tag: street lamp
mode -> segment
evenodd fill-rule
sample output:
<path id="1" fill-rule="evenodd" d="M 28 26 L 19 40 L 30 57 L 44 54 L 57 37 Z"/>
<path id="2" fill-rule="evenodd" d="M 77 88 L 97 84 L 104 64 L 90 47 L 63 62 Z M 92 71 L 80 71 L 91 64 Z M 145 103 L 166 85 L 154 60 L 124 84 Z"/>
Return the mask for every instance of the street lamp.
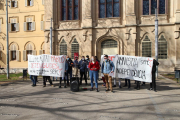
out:
<path id="1" fill-rule="evenodd" d="M 157 63 L 158 61 L 158 16 L 157 9 L 158 9 L 156 5 L 155 12 L 155 17 L 156 15 L 155 20 L 155 56 Z M 156 66 L 156 79 L 158 76 L 158 66 Z M 157 3 L 157 0 L 156 1 Z"/>
<path id="2" fill-rule="evenodd" d="M 6 33 L 7 47 L 7 79 L 9 79 L 9 40 L 8 27 L 8 8 L 9 4 L 8 6 L 8 0 L 6 0 Z"/>

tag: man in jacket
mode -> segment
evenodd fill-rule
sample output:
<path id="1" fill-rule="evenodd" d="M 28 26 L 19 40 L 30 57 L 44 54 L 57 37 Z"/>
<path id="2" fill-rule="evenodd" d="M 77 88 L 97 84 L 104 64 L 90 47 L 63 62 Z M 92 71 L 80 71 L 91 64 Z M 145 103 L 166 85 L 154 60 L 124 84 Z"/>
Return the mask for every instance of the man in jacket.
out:
<path id="1" fill-rule="evenodd" d="M 87 75 L 86 77 L 87 65 L 88 65 L 86 59 L 85 61 L 85 57 L 83 55 L 81 61 L 79 61 L 80 77 L 80 85 L 82 85 L 82 81 L 83 75 L 86 83 L 87 86 Z"/>
<path id="2" fill-rule="evenodd" d="M 153 59 L 153 63 L 152 72 L 152 83 L 150 83 L 150 87 L 149 90 L 153 90 L 153 88 L 155 92 L 157 92 L 156 89 L 156 79 L 155 75 L 156 71 L 156 66 L 160 65 L 159 64 L 155 59 Z"/>
<path id="3" fill-rule="evenodd" d="M 89 78 L 89 70 L 88 66 L 90 62 L 89 55 L 87 55 L 86 58 L 87 65 L 87 69 L 86 74 L 88 80 Z"/>
<path id="4" fill-rule="evenodd" d="M 109 91 L 109 85 L 110 83 L 110 88 L 111 92 L 113 92 L 112 83 L 112 76 L 109 75 L 109 74 L 114 72 L 115 67 L 112 61 L 108 59 L 108 55 L 105 55 L 104 58 L 104 62 L 103 62 L 101 67 L 101 71 L 104 75 L 104 76 L 106 83 L 106 91 Z M 109 84 L 108 82 L 109 80 Z"/>
<path id="5" fill-rule="evenodd" d="M 72 68 L 74 64 L 73 63 L 73 62 L 69 57 L 68 55 L 66 58 L 67 65 L 68 63 L 68 69 L 66 77 L 67 75 L 67 86 L 69 86 L 69 82 L 68 75 L 70 75 L 70 80 L 72 77 Z"/>

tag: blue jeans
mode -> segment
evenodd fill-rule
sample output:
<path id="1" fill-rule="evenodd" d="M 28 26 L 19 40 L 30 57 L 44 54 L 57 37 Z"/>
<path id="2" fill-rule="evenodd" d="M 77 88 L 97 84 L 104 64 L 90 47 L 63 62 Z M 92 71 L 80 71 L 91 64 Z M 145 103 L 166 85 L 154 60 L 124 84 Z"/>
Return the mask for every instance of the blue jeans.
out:
<path id="1" fill-rule="evenodd" d="M 54 78 L 56 78 L 56 82 L 57 81 L 57 77 L 55 77 L 53 77 L 53 82 L 54 80 Z"/>
<path id="2" fill-rule="evenodd" d="M 95 85 L 97 89 L 98 87 L 98 80 L 97 82 L 98 71 L 91 71 L 90 69 L 89 74 L 90 74 L 91 86 L 93 89 L 93 81 L 95 81 Z"/>
<path id="3" fill-rule="evenodd" d="M 70 74 L 70 80 L 72 77 L 72 71 L 73 70 L 67 72 L 67 84 L 69 84 L 69 79 L 68 75 Z"/>
<path id="4" fill-rule="evenodd" d="M 37 76 L 30 75 L 30 78 L 33 83 L 33 85 L 36 85 L 37 77 Z"/>

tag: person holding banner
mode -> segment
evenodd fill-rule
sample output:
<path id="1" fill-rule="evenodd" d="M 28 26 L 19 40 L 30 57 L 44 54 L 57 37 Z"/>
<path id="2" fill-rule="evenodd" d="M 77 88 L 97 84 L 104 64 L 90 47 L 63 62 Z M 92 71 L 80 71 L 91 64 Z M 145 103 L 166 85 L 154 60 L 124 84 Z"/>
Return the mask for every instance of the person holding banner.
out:
<path id="1" fill-rule="evenodd" d="M 86 83 L 87 86 L 87 78 L 86 74 L 87 68 L 87 63 L 83 55 L 81 61 L 79 61 L 80 77 L 80 85 L 82 85 L 82 79 L 83 75 Z"/>
<path id="2" fill-rule="evenodd" d="M 35 87 L 36 86 L 37 76 L 31 75 L 30 74 L 30 78 L 33 83 L 32 86 Z"/>
<path id="3" fill-rule="evenodd" d="M 72 60 L 70 60 L 72 59 L 68 57 L 70 56 L 66 56 L 66 61 L 68 64 L 68 70 L 66 75 L 67 77 L 67 86 L 69 86 L 69 82 L 68 75 L 70 75 L 70 80 L 72 77 L 72 69 L 73 65 L 74 65 Z"/>
<path id="4" fill-rule="evenodd" d="M 114 72 L 115 68 L 114 63 L 110 60 L 108 59 L 108 55 L 105 55 L 104 57 L 104 61 L 101 66 L 101 71 L 104 75 L 104 76 L 106 83 L 106 91 L 109 91 L 109 86 L 110 84 L 110 88 L 111 92 L 113 92 L 112 83 L 112 76 L 114 75 L 112 75 Z"/>
<path id="5" fill-rule="evenodd" d="M 99 92 L 98 87 L 98 83 L 97 78 L 98 72 L 100 68 L 100 66 L 98 61 L 95 60 L 97 59 L 93 56 L 92 55 L 91 60 L 88 67 L 89 67 L 90 71 L 90 77 L 91 83 L 91 87 L 90 91 L 93 91 L 93 81 L 95 81 L 96 91 Z"/>
<path id="6" fill-rule="evenodd" d="M 152 72 L 152 83 L 150 83 L 150 87 L 149 90 L 153 90 L 153 88 L 155 92 L 157 92 L 156 89 L 156 76 L 155 78 L 156 71 L 156 66 L 160 65 L 159 64 L 155 59 L 153 59 L 153 63 Z"/>
<path id="7" fill-rule="evenodd" d="M 59 89 L 60 87 L 61 89 L 61 83 L 63 79 L 64 81 L 64 88 L 66 88 L 66 84 L 67 76 L 68 67 L 68 63 L 66 61 L 65 66 L 65 74 L 64 72 L 65 76 L 66 77 L 60 77 Z"/>
<path id="8" fill-rule="evenodd" d="M 51 76 L 43 76 L 43 87 L 46 87 L 46 81 L 48 80 L 51 86 L 54 87 L 54 86 L 50 77 Z"/>

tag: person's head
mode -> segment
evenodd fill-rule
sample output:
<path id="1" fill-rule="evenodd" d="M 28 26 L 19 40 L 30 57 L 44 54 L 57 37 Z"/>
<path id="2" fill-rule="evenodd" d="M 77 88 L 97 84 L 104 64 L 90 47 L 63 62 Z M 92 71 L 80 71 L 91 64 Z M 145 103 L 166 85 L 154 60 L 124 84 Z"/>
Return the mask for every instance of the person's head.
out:
<path id="1" fill-rule="evenodd" d="M 66 56 L 66 59 L 69 60 L 69 56 Z"/>
<path id="2" fill-rule="evenodd" d="M 104 58 L 105 61 L 109 60 L 108 59 L 108 55 L 105 55 Z"/>
<path id="3" fill-rule="evenodd" d="M 77 58 L 79 57 L 75 56 L 75 60 L 79 59 Z"/>
<path id="4" fill-rule="evenodd" d="M 98 60 L 98 58 L 99 57 L 95 56 L 96 60 Z"/>
<path id="5" fill-rule="evenodd" d="M 93 55 L 91 58 L 92 61 L 96 61 L 96 59 Z"/>
<path id="6" fill-rule="evenodd" d="M 85 60 L 85 58 L 86 57 L 82 56 L 82 60 Z"/>
<path id="7" fill-rule="evenodd" d="M 86 59 L 89 59 L 89 55 L 88 56 L 87 54 Z"/>

